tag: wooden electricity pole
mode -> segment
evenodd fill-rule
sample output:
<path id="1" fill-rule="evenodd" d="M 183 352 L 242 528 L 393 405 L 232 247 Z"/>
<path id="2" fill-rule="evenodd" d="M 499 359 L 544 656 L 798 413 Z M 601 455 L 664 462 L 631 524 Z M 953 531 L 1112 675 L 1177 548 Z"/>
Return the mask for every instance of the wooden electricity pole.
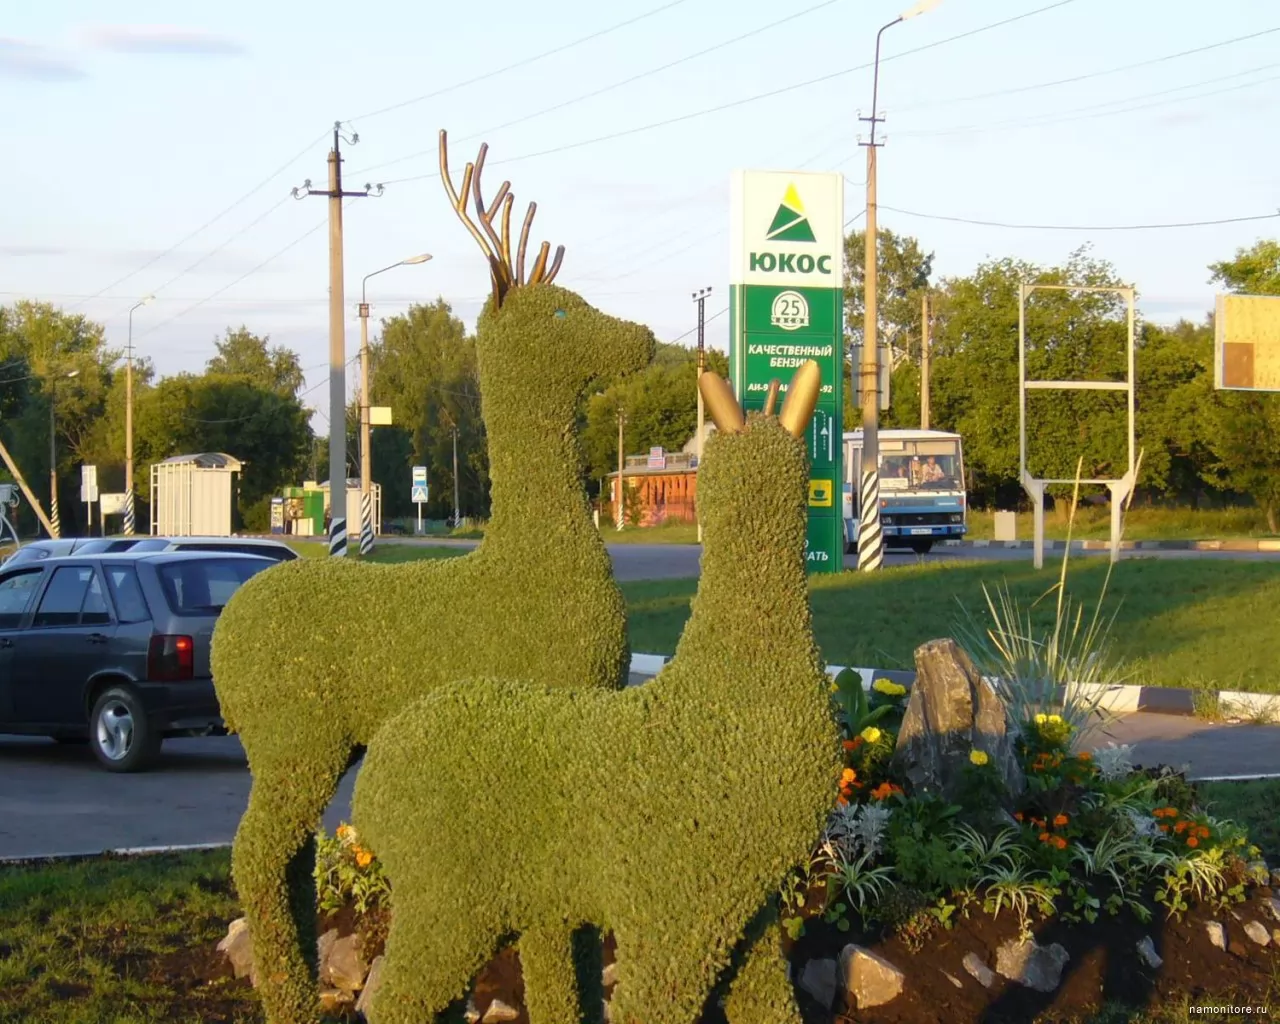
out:
<path id="1" fill-rule="evenodd" d="M 921 393 L 920 397 L 921 413 L 921 430 L 930 430 L 930 312 L 928 291 L 922 293 L 921 363 Z"/>

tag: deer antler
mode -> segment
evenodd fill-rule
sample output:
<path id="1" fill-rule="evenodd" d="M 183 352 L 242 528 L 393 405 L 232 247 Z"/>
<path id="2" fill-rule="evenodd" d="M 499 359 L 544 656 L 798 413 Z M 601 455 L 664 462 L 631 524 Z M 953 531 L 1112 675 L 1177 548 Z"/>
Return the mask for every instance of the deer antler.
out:
<path id="1" fill-rule="evenodd" d="M 481 177 L 488 150 L 487 142 L 481 145 L 476 162 L 466 164 L 461 189 L 455 188 L 448 170 L 447 132 L 441 129 L 439 148 L 441 177 L 456 213 L 479 244 L 490 264 L 491 281 L 496 302 L 500 306 L 509 289 L 527 284 L 551 283 L 559 271 L 564 253 L 564 245 L 559 246 L 548 269 L 549 242 L 543 242 L 527 282 L 524 275 L 525 258 L 530 230 L 537 206 L 535 202 L 530 203 L 522 226 L 515 261 L 513 265 L 511 246 L 511 214 L 514 200 L 509 181 L 503 182 L 491 204 L 485 205 L 481 189 Z M 479 224 L 472 220 L 467 211 L 468 199 L 474 199 Z M 501 231 L 495 230 L 493 222 L 500 207 L 502 211 Z"/>

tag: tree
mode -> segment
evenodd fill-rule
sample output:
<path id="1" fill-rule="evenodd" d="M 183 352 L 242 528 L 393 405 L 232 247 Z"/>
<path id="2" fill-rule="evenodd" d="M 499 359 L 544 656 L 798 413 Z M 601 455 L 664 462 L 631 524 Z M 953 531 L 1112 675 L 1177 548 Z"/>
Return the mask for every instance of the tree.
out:
<path id="1" fill-rule="evenodd" d="M 929 282 L 935 253 L 924 253 L 917 239 L 880 228 L 877 235 L 877 322 L 880 341 L 907 353 L 912 360 L 918 362 L 920 350 L 921 297 Z M 865 311 L 865 231 L 854 231 L 845 239 L 845 262 L 847 274 L 845 289 L 846 335 L 852 345 L 862 345 Z"/>
<path id="2" fill-rule="evenodd" d="M 1233 292 L 1262 295 L 1280 295 L 1280 240 L 1266 239 L 1257 241 L 1250 249 L 1239 248 L 1232 260 L 1211 264 L 1209 268 L 1212 275 L 1210 280 L 1222 283 Z"/>
<path id="3" fill-rule="evenodd" d="M 206 365 L 207 372 L 218 375 L 244 378 L 256 386 L 286 396 L 295 396 L 303 386 L 305 377 L 296 352 L 279 345 L 268 349 L 269 335 L 256 336 L 243 325 L 234 331 L 228 327 L 224 339 L 214 341 L 217 353 Z"/>

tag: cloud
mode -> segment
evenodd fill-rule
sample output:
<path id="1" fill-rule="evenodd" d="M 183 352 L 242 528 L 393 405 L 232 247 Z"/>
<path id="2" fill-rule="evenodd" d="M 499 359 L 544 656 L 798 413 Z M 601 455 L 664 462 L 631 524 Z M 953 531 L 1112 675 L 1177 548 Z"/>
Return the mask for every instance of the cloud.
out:
<path id="1" fill-rule="evenodd" d="M 0 76 L 6 76 L 52 82 L 77 80 L 87 77 L 86 73 L 76 65 L 43 46 L 14 38 L 0 37 Z"/>
<path id="2" fill-rule="evenodd" d="M 85 30 L 83 35 L 90 46 L 115 53 L 202 56 L 237 56 L 246 52 L 245 46 L 235 40 L 200 29 L 187 29 L 169 26 L 136 26 L 115 25 L 94 27 Z"/>

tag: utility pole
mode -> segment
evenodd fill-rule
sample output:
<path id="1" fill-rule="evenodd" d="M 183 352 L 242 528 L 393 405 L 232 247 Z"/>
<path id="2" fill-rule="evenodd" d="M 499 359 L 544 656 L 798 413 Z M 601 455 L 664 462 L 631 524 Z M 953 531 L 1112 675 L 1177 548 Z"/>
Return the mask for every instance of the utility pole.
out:
<path id="1" fill-rule="evenodd" d="M 454 495 L 454 524 L 456 528 L 460 523 L 459 483 L 457 449 L 458 430 L 456 423 L 452 426 L 453 444 L 453 473 Z"/>
<path id="2" fill-rule="evenodd" d="M 697 396 L 697 421 L 695 447 L 698 464 L 697 468 L 700 473 L 702 467 L 705 414 L 702 392 L 700 386 L 700 379 L 705 369 L 705 302 L 713 288 L 709 286 L 693 294 L 693 299 L 697 305 L 697 365 L 695 389 Z M 695 513 L 697 521 L 697 542 L 702 543 L 702 526 L 695 483 Z"/>
<path id="3" fill-rule="evenodd" d="M 54 393 L 51 386 L 49 406 L 49 442 L 50 464 L 50 529 L 51 537 L 55 539 L 60 538 L 60 521 L 56 459 L 55 422 L 55 414 Z"/>
<path id="4" fill-rule="evenodd" d="M 625 500 L 624 477 L 625 462 L 624 435 L 624 427 L 626 419 L 624 409 L 620 405 L 617 412 L 618 424 L 618 485 L 617 500 L 615 512 L 617 530 L 622 531 L 624 527 L 625 515 Z"/>
<path id="5" fill-rule="evenodd" d="M 126 536 L 134 535 L 136 528 L 136 516 L 133 480 L 134 470 L 133 425 L 133 364 L 132 321 L 134 311 L 154 300 L 154 295 L 147 295 L 130 308 L 128 316 L 128 337 L 126 371 L 126 423 L 125 501 L 123 531 Z"/>
<path id="6" fill-rule="evenodd" d="M 329 476 L 331 519 L 329 535 L 329 555 L 341 557 L 347 554 L 347 482 L 345 416 L 346 401 L 345 362 L 345 313 L 342 212 L 344 199 L 382 195 L 382 186 L 366 185 L 363 190 L 347 192 L 342 189 L 340 144 L 344 140 L 354 146 L 360 137 L 354 132 L 348 140 L 342 133 L 342 122 L 334 122 L 333 147 L 328 156 L 328 190 L 315 190 L 308 179 L 303 186 L 292 190 L 295 199 L 318 195 L 327 197 L 329 202 L 330 298 L 330 378 L 329 401 L 330 443 L 330 471 Z"/>
<path id="7" fill-rule="evenodd" d="M 921 430 L 930 430 L 930 318 L 929 297 L 927 289 L 922 295 L 921 365 L 921 394 L 920 398 L 921 412 Z"/>

